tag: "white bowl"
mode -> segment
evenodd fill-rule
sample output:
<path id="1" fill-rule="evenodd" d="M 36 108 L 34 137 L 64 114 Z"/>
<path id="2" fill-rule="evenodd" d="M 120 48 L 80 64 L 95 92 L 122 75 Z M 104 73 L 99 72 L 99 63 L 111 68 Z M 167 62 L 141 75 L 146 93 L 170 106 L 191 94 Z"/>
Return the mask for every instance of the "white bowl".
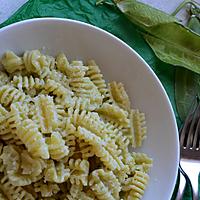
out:
<path id="1" fill-rule="evenodd" d="M 24 21 L 5 27 L 0 30 L 0 57 L 7 50 L 12 50 L 18 54 L 22 53 L 26 50 L 46 48 L 46 53 L 54 55 L 62 51 L 66 53 L 69 58 L 74 59 L 74 58 L 87 59 L 91 58 L 96 60 L 97 64 L 101 67 L 103 73 L 107 81 L 117 80 L 124 83 L 132 100 L 132 106 L 146 113 L 148 132 L 148 136 L 143 145 L 139 150 L 144 152 L 151 156 L 154 160 L 153 166 L 150 172 L 150 181 L 145 193 L 143 200 L 169 200 L 172 194 L 176 181 L 179 156 L 178 133 L 175 119 L 171 104 L 163 87 L 154 73 L 146 63 L 136 52 L 123 42 L 111 34 L 93 26 L 80 22 L 71 20 L 51 18 L 45 18 L 41 19 L 35 19 Z"/>

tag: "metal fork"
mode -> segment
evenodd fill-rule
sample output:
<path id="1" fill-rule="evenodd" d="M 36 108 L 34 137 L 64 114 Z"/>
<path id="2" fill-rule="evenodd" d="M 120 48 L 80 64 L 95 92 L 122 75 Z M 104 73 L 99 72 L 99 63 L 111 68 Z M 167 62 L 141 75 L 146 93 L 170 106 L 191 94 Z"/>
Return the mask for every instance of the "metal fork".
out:
<path id="1" fill-rule="evenodd" d="M 200 102 L 198 97 L 197 99 L 195 109 L 191 110 L 186 118 L 185 122 L 181 130 L 180 131 L 180 166 L 182 170 L 186 173 L 189 178 L 191 184 L 193 196 L 193 200 L 199 200 L 198 187 L 198 178 L 200 170 Z"/>

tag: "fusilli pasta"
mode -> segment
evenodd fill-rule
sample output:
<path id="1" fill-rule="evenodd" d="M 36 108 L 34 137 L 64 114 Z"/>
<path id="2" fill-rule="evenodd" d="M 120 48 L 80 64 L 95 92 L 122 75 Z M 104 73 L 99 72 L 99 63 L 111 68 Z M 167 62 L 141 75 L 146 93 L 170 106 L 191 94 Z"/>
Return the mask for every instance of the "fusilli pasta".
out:
<path id="1" fill-rule="evenodd" d="M 31 154 L 36 157 L 40 157 L 44 159 L 48 159 L 49 157 L 48 145 L 46 144 L 45 139 L 42 135 L 42 133 L 38 130 L 38 126 L 30 119 L 25 119 L 27 120 L 22 121 L 19 127 L 17 127 L 17 129 L 16 133 L 18 137 L 23 143 Z"/>
<path id="2" fill-rule="evenodd" d="M 12 185 L 12 184 L 9 180 L 8 176 L 6 174 L 5 176 L 1 176 L 0 181 L 0 188 L 4 194 L 8 199 L 17 200 L 21 199 L 26 200 L 34 200 L 34 197 L 24 189 L 22 187 L 18 186 L 16 186 Z"/>
<path id="3" fill-rule="evenodd" d="M 109 85 L 109 89 L 113 99 L 120 107 L 126 110 L 130 110 L 130 101 L 128 96 L 126 92 L 122 83 L 111 82 Z"/>
<path id="4" fill-rule="evenodd" d="M 118 180 L 112 171 L 106 171 L 102 169 L 96 169 L 98 170 L 94 170 L 91 175 L 89 184 L 90 184 L 91 189 L 94 193 L 98 200 L 112 200 L 119 199 L 119 193 L 121 190 L 120 184 Z"/>
<path id="5" fill-rule="evenodd" d="M 144 191 L 148 182 L 149 178 L 149 176 L 145 173 L 146 172 L 136 171 L 133 177 L 127 178 L 122 186 L 122 191 L 126 191 L 126 199 L 131 199 L 140 200 L 142 197 L 144 193 Z"/>
<path id="6" fill-rule="evenodd" d="M 131 124 L 130 129 L 130 133 L 132 137 L 132 146 L 135 147 L 140 147 L 142 145 L 142 141 L 145 139 L 146 135 L 146 130 L 147 132 L 145 125 L 145 117 L 144 113 L 140 113 L 139 110 L 131 110 L 130 117 L 130 122 Z"/>
<path id="7" fill-rule="evenodd" d="M 102 75 L 100 70 L 98 66 L 96 64 L 94 60 L 90 60 L 89 62 L 88 60 L 88 69 L 86 73 L 86 77 L 87 75 L 96 86 L 101 94 L 105 97 L 108 90 L 106 84 L 105 80 L 103 79 L 103 75 Z"/>
<path id="8" fill-rule="evenodd" d="M 141 145 L 146 136 L 145 117 L 143 113 L 136 109 L 131 109 L 130 101 L 122 82 L 113 82 L 106 84 L 99 67 L 92 59 L 86 64 L 80 60 L 68 60 L 64 53 L 58 54 L 56 58 L 45 54 L 38 50 L 28 50 L 21 57 L 9 50 L 2 56 L 1 63 L 3 68 L 0 72 L 0 199 L 19 200 L 61 200 L 141 200 L 149 178 L 148 173 L 152 165 L 152 159 L 143 153 L 130 151 L 131 144 L 133 150 Z"/>
<path id="9" fill-rule="evenodd" d="M 44 133 L 50 133 L 55 130 L 58 126 L 58 119 L 56 107 L 53 100 L 53 97 L 51 97 L 43 95 L 38 95 L 38 96 L 34 98 L 35 106 L 35 120 L 39 125 L 39 129 L 41 129 L 41 132 Z"/>
<path id="10" fill-rule="evenodd" d="M 22 58 L 18 56 L 13 52 L 11 51 L 7 51 L 3 56 L 1 62 L 3 65 L 5 69 L 8 73 L 12 73 L 19 70 L 22 70 L 24 67 Z"/>
<path id="11" fill-rule="evenodd" d="M 65 145 L 65 142 L 62 137 L 58 132 L 52 132 L 50 138 L 47 138 L 46 141 L 47 142 L 50 155 L 51 158 L 55 160 L 59 160 L 63 158 L 69 154 L 69 151 L 68 146 Z"/>
<path id="12" fill-rule="evenodd" d="M 47 163 L 47 168 L 46 168 L 44 173 L 45 181 L 53 182 L 58 183 L 62 183 L 66 181 L 67 181 L 70 176 L 70 172 L 69 168 L 66 168 L 64 164 L 60 162 L 59 162 L 55 164 L 53 160 L 49 160 Z"/>
<path id="13" fill-rule="evenodd" d="M 25 93 L 24 93 L 21 91 L 17 89 L 12 86 L 8 85 L 5 85 L 0 87 L 0 102 L 3 106 L 7 106 L 14 102 L 24 102 L 27 97 L 26 97 Z"/>
<path id="14" fill-rule="evenodd" d="M 26 90 L 37 89 L 43 89 L 45 84 L 45 81 L 42 79 L 36 78 L 38 77 L 34 78 L 33 76 L 25 76 L 17 75 L 19 76 L 14 75 L 13 80 L 10 82 L 19 89 L 21 90 L 26 89 Z"/>
<path id="15" fill-rule="evenodd" d="M 49 197 L 53 196 L 53 195 L 58 193 L 60 190 L 59 186 L 56 184 L 48 182 L 38 181 L 40 182 L 36 182 L 34 185 L 34 188 L 35 192 L 38 192 L 36 193 L 40 192 L 42 197 Z"/>
<path id="16" fill-rule="evenodd" d="M 70 177 L 70 181 L 72 185 L 74 184 L 78 185 L 83 184 L 81 185 L 87 186 L 88 184 L 89 165 L 89 162 L 88 161 L 83 159 L 84 160 L 79 159 L 75 160 L 74 159 L 70 159 L 69 162 L 69 167 L 71 170 L 72 171 Z"/>

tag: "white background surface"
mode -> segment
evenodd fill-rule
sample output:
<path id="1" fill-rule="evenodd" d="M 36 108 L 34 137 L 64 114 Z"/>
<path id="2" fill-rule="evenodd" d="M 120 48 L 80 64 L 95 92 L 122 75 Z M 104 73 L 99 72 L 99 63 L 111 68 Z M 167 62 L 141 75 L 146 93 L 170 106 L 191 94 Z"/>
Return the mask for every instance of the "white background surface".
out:
<path id="1" fill-rule="evenodd" d="M 26 2 L 29 0 L 0 0 L 0 23 L 1 23 L 11 16 L 12 14 Z M 170 13 L 172 13 L 175 9 L 183 0 L 141 0 L 141 1 L 149 4 L 157 8 L 167 12 Z"/>

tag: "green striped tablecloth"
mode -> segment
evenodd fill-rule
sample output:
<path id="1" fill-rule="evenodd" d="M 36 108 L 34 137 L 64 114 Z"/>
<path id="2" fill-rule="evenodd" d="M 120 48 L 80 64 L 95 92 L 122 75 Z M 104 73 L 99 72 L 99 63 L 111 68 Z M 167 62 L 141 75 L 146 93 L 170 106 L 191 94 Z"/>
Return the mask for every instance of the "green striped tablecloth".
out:
<path id="1" fill-rule="evenodd" d="M 152 51 L 142 37 L 138 31 L 136 26 L 129 22 L 118 10 L 113 7 L 106 5 L 95 6 L 95 0 L 77 0 L 73 1 L 69 0 L 30 0 L 25 4 L 12 16 L 6 21 L 0 25 L 0 28 L 12 23 L 27 19 L 33 18 L 50 17 L 57 17 L 73 19 L 82 21 L 99 27 L 113 34 L 125 42 L 139 53 L 146 61 L 150 65 L 161 81 L 165 88 L 167 92 L 173 107 L 178 122 L 179 124 L 179 120 L 175 105 L 174 92 L 174 86 L 175 72 L 174 67 L 167 64 L 157 59 Z M 185 193 L 184 200 L 188 200 L 192 199 L 190 190 L 188 184 Z M 178 188 L 176 187 L 173 195 L 171 199 L 175 199 L 175 194 Z"/>

